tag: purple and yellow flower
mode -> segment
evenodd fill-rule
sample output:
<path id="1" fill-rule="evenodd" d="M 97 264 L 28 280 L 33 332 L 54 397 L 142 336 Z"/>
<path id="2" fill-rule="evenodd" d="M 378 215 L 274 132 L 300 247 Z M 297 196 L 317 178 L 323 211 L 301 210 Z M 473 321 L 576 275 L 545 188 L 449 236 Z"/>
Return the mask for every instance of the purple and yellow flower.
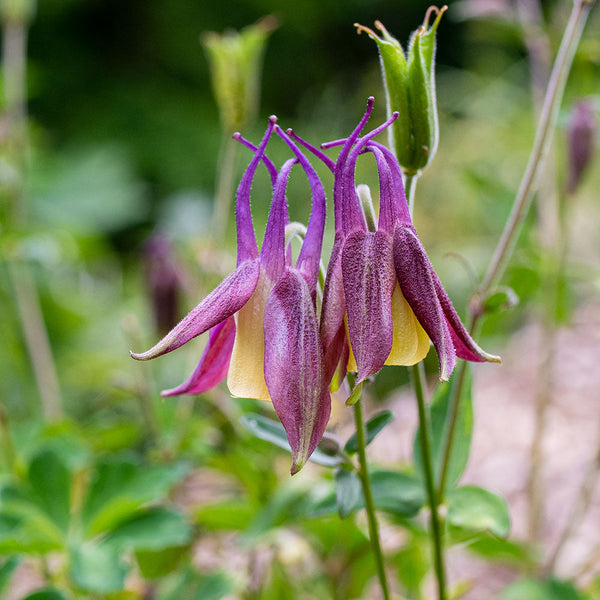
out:
<path id="1" fill-rule="evenodd" d="M 256 150 L 237 191 L 236 207 L 238 253 L 237 268 L 156 345 L 146 352 L 132 355 L 137 360 L 147 360 L 171 352 L 206 331 L 210 331 L 208 344 L 198 365 L 188 381 L 176 388 L 162 392 L 166 396 L 200 393 L 214 387 L 226 376 L 231 395 L 271 401 L 285 429 L 293 454 L 292 475 L 301 469 L 321 439 L 329 417 L 331 401 L 325 372 L 316 306 L 316 292 L 325 218 L 325 192 L 314 169 L 291 139 L 276 126 L 273 116 L 258 149 L 238 136 L 239 141 Z M 288 219 L 286 191 L 289 174 L 295 163 L 300 163 L 308 178 L 314 202 L 304 241 L 295 265 L 291 265 L 291 254 L 286 250 L 285 229 Z M 258 165 L 262 160 L 267 167 L 273 182 L 273 198 L 262 248 L 259 252 L 253 228 L 250 207 L 250 188 Z M 275 128 L 296 156 L 284 163 L 279 173 L 263 152 Z"/>
<path id="2" fill-rule="evenodd" d="M 400 166 L 390 150 L 372 139 L 397 119 L 397 112 L 384 124 L 359 138 L 371 112 L 374 100 L 370 97 L 365 115 L 350 137 L 323 146 L 342 145 L 341 151 L 335 163 L 319 150 L 302 142 L 334 171 L 334 200 L 336 235 L 325 284 L 321 324 L 321 333 L 327 359 L 328 375 L 332 376 L 336 367 L 342 364 L 342 371 L 357 371 L 357 384 L 377 372 L 385 365 L 414 365 L 428 354 L 431 340 L 438 354 L 441 380 L 447 380 L 453 371 L 457 357 L 476 362 L 490 361 L 499 362 L 499 358 L 486 353 L 474 341 L 464 327 L 435 272 L 413 226 L 404 191 Z M 355 183 L 355 170 L 358 157 L 367 152 L 374 154 L 378 169 L 380 192 L 380 210 L 377 224 L 369 229 Z M 343 366 L 346 359 L 344 329 L 349 341 L 350 350 L 347 366 Z"/>

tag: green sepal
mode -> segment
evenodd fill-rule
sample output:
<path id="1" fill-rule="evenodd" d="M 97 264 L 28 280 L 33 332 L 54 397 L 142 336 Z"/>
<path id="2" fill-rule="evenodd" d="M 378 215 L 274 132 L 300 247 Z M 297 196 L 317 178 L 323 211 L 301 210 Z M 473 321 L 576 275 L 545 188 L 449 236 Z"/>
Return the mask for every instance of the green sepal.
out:
<path id="1" fill-rule="evenodd" d="M 439 132 L 435 86 L 435 35 L 441 18 L 447 7 L 438 8 L 432 7 L 428 10 L 423 24 L 411 35 L 406 55 L 397 39 L 390 35 L 382 24 L 377 21 L 375 25 L 381 33 L 381 38 L 369 28 L 357 25 L 359 31 L 364 31 L 376 42 L 378 46 L 388 108 L 388 114 L 398 110 L 399 116 L 390 129 L 390 142 L 395 151 L 399 162 L 406 173 L 415 174 L 428 166 L 436 152 L 439 138 Z M 430 28 L 428 19 L 435 10 L 438 14 Z"/>

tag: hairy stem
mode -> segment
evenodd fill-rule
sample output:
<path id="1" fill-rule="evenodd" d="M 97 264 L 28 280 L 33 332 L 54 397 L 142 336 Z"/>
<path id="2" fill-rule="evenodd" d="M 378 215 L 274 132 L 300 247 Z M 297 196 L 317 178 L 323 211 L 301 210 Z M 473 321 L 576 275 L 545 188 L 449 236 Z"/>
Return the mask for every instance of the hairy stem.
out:
<path id="1" fill-rule="evenodd" d="M 438 599 L 443 600 L 447 599 L 445 573 L 443 539 L 443 534 L 439 516 L 438 496 L 435 489 L 431 448 L 429 411 L 426 405 L 424 391 L 425 389 L 422 370 L 415 364 L 410 369 L 417 402 L 419 419 L 419 438 L 425 483 L 431 519 L 431 538 L 434 560 L 434 567 L 438 588 Z"/>
<path id="2" fill-rule="evenodd" d="M 383 555 L 380 542 L 378 524 L 372 492 L 366 456 L 366 436 L 360 396 L 353 406 L 356 431 L 357 451 L 360 467 L 358 473 L 362 488 L 368 521 L 369 533 L 375 560 L 378 575 L 383 595 L 384 600 L 389 600 L 390 596 L 385 571 Z"/>

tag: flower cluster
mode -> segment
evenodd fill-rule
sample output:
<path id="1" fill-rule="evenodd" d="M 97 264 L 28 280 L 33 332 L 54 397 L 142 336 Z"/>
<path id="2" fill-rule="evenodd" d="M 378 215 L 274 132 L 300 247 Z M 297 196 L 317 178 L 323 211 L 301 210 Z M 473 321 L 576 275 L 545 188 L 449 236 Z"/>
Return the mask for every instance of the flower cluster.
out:
<path id="1" fill-rule="evenodd" d="M 397 113 L 382 125 L 361 136 L 374 104 L 371 97 L 363 118 L 349 137 L 323 146 L 342 146 L 336 162 L 289 130 L 284 132 L 272 116 L 258 148 L 237 134 L 233 136 L 255 153 L 239 184 L 236 201 L 237 239 L 238 251 L 237 268 L 156 345 L 142 354 L 131 353 L 134 359 L 147 360 L 175 350 L 193 338 L 208 331 L 209 341 L 198 365 L 187 382 L 162 394 L 166 396 L 201 393 L 215 386 L 226 377 L 232 395 L 271 401 L 284 427 L 293 453 L 292 475 L 301 469 L 323 436 L 331 408 L 330 390 L 349 372 L 356 372 L 358 384 L 381 369 L 383 365 L 412 365 L 426 357 L 432 341 L 439 358 L 441 380 L 449 379 L 458 357 L 475 362 L 500 361 L 477 346 L 461 322 L 435 272 L 413 226 L 406 201 L 400 167 L 393 153 L 373 138 L 394 123 Z M 288 219 L 286 191 L 290 171 L 296 163 L 302 168 L 309 182 L 312 198 L 312 211 L 298 258 L 294 265 L 284 236 Z M 322 306 L 318 309 L 317 289 L 325 222 L 326 198 L 322 183 L 299 144 L 323 161 L 334 173 L 335 238 L 324 285 Z M 250 189 L 259 163 L 263 162 L 272 179 L 272 202 L 262 248 L 258 250 L 250 209 Z M 375 158 L 379 175 L 380 205 L 377 223 L 364 208 L 366 190 L 355 184 L 355 168 L 360 154 L 371 153 Z M 278 171 L 265 152 L 273 131 L 285 141 L 293 155 Z"/>

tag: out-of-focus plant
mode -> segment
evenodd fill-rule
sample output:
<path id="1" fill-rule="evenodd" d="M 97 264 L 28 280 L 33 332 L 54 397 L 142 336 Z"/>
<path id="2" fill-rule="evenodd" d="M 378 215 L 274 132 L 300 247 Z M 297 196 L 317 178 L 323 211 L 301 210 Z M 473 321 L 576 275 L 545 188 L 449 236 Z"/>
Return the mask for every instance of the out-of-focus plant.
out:
<path id="1" fill-rule="evenodd" d="M 268 16 L 238 32 L 230 31 L 220 34 L 213 32 L 205 32 L 202 36 L 202 42 L 209 60 L 211 71 L 212 86 L 222 125 L 224 136 L 222 141 L 214 206 L 213 231 L 214 239 L 219 240 L 224 234 L 227 227 L 232 190 L 237 146 L 231 142 L 231 134 L 253 124 L 258 111 L 263 58 L 269 36 L 278 27 L 275 17 Z"/>
<path id="2" fill-rule="evenodd" d="M 43 558 L 45 582 L 69 596 L 73 593 L 109 594 L 123 590 L 133 557 L 142 574 L 150 579 L 165 576 L 179 565 L 193 538 L 193 531 L 184 514 L 166 504 L 167 493 L 187 474 L 188 467 L 183 464 L 156 466 L 144 465 L 131 458 L 100 457 L 90 465 L 73 465 L 73 455 L 69 460 L 55 449 L 41 447 L 26 464 L 16 465 L 22 474 L 16 481 L 3 481 L 0 491 L 0 554 Z M 50 555 L 61 558 L 50 566 L 46 559 Z"/>

